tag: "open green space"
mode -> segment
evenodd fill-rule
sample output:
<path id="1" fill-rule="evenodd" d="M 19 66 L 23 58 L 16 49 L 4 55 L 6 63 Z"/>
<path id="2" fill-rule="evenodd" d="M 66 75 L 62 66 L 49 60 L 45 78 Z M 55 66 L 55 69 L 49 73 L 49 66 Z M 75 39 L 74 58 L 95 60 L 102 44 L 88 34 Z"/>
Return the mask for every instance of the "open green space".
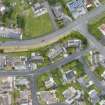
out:
<path id="1" fill-rule="evenodd" d="M 23 35 L 23 39 L 29 39 L 38 37 L 49 33 L 52 32 L 52 26 L 50 18 L 48 14 L 45 14 L 38 17 L 35 17 L 35 15 L 32 9 L 32 6 L 28 4 L 30 3 L 27 2 L 27 0 L 4 0 L 4 3 L 9 5 L 7 6 L 12 9 L 11 10 L 9 14 L 8 12 L 7 14 L 3 16 L 2 20 L 5 26 L 9 26 L 11 23 L 14 27 L 18 27 L 22 29 Z"/>
<path id="2" fill-rule="evenodd" d="M 88 23 L 88 29 L 90 33 L 96 37 L 96 39 L 101 40 L 103 35 L 102 34 L 98 28 L 100 25 L 105 24 L 105 15 L 103 13 L 102 15 L 95 18 L 95 19 Z"/>

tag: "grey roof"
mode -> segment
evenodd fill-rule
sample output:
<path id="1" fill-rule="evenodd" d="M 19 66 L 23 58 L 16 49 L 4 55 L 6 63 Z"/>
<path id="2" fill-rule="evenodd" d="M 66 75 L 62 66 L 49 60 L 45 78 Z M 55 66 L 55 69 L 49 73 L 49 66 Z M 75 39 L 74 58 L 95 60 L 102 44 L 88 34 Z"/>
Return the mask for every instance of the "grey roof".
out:
<path id="1" fill-rule="evenodd" d="M 75 76 L 74 71 L 70 70 L 72 71 L 65 72 L 67 73 L 65 74 L 67 79 L 68 79 L 68 80 L 73 78 Z"/>

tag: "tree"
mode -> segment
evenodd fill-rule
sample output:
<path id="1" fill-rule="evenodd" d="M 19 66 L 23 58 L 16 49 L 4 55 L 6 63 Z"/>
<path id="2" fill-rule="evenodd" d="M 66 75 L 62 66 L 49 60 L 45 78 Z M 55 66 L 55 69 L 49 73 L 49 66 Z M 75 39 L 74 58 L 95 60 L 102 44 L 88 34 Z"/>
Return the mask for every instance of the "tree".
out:
<path id="1" fill-rule="evenodd" d="M 18 15 L 17 18 L 17 26 L 20 28 L 24 29 L 25 25 L 25 21 L 23 16 Z"/>

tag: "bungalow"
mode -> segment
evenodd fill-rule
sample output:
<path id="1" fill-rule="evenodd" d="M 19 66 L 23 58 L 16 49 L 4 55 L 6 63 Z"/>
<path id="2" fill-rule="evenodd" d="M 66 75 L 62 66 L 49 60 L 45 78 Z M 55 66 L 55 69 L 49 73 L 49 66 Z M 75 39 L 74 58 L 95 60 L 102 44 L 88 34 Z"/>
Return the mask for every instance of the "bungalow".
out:
<path id="1" fill-rule="evenodd" d="M 81 48 L 81 40 L 77 39 L 72 39 L 74 40 L 68 40 L 67 45 L 67 47 L 77 47 Z"/>
<path id="2" fill-rule="evenodd" d="M 63 78 L 64 82 L 68 82 L 67 83 L 75 80 L 76 72 L 72 70 L 71 70 L 67 71 L 67 72 L 63 74 Z"/>
<path id="3" fill-rule="evenodd" d="M 54 15 L 57 20 L 63 20 L 64 19 L 62 11 L 62 7 L 60 6 L 54 6 L 53 8 L 52 6 L 52 11 Z"/>
<path id="4" fill-rule="evenodd" d="M 90 53 L 92 57 L 92 64 L 96 65 L 96 66 L 100 64 L 104 66 L 105 64 L 105 57 L 98 52 L 97 51 L 94 51 L 90 52 Z"/>
<path id="5" fill-rule="evenodd" d="M 61 45 L 58 45 L 54 46 L 54 48 L 50 49 L 48 53 L 48 55 L 49 59 L 53 59 L 60 55 L 60 54 L 64 52 L 63 47 L 59 46 Z"/>
<path id="6" fill-rule="evenodd" d="M 81 97 L 81 93 L 80 90 L 76 90 L 74 87 L 70 87 L 64 91 L 63 94 L 63 95 L 65 98 L 66 99 L 65 102 L 70 105 L 78 99 L 82 98 Z"/>
<path id="7" fill-rule="evenodd" d="M 21 29 L 17 28 L 15 29 L 3 27 L 0 27 L 0 37 L 7 38 L 21 39 L 22 34 Z"/>
<path id="8" fill-rule="evenodd" d="M 48 90 L 50 88 L 55 89 L 56 88 L 56 84 L 52 77 L 49 78 L 49 79 L 45 81 L 45 86 Z"/>
<path id="9" fill-rule="evenodd" d="M 44 59 L 40 54 L 32 53 L 30 58 L 27 60 L 30 62 L 41 63 L 45 60 Z"/>
<path id="10" fill-rule="evenodd" d="M 38 3 L 34 4 L 32 8 L 36 17 L 40 16 L 47 13 L 48 12 L 46 7 L 42 4 Z"/>

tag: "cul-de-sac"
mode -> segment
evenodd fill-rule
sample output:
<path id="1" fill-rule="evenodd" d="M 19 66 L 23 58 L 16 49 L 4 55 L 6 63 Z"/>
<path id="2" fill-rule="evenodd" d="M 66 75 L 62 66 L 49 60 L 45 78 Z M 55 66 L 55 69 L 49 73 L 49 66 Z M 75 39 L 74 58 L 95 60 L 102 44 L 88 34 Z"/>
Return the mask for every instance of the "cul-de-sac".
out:
<path id="1" fill-rule="evenodd" d="M 105 0 L 0 0 L 0 105 L 105 105 Z"/>

